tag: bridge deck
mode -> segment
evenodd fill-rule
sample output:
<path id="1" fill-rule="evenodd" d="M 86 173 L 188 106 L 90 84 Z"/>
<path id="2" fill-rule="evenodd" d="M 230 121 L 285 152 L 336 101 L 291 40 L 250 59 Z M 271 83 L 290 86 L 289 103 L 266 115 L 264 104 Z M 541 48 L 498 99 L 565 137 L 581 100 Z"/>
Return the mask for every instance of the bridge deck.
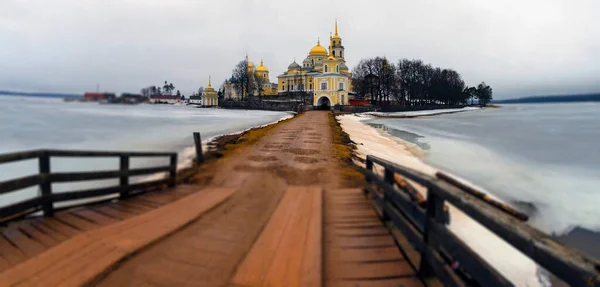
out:
<path id="1" fill-rule="evenodd" d="M 0 227 L 0 272 L 37 255 L 75 236 L 113 223 L 120 222 L 177 200 L 196 191 L 196 187 L 181 185 L 176 188 L 160 192 L 156 191 L 146 193 L 126 200 L 110 202 L 94 205 L 72 208 L 57 212 L 54 218 L 44 217 L 36 217 L 10 222 L 5 226 Z"/>
<path id="2" fill-rule="evenodd" d="M 57 214 L 56 218 L 17 222 L 7 228 L 19 231 L 20 237 L 14 240 L 18 248 L 6 249 L 7 260 L 10 251 L 17 254 L 0 275 L 0 286 L 45 284 L 45 286 L 90 284 L 108 286 L 355 286 L 417 286 L 421 284 L 394 244 L 392 237 L 380 221 L 359 188 L 347 188 L 335 153 L 329 115 L 325 112 L 309 112 L 276 127 L 254 144 L 220 160 L 202 173 L 212 179 L 204 189 L 187 190 L 189 195 L 177 201 L 159 200 L 168 193 L 144 196 L 117 203 L 68 210 Z"/>

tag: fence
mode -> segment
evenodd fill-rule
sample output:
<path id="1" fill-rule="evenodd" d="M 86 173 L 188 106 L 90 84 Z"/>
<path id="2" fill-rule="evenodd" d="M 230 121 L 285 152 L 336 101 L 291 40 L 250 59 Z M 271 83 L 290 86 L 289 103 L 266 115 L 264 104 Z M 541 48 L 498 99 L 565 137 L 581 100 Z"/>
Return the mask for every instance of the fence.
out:
<path id="1" fill-rule="evenodd" d="M 485 227 L 561 280 L 573 286 L 600 286 L 600 264 L 584 256 L 577 251 L 562 245 L 546 235 L 523 222 L 523 215 L 497 204 L 485 200 L 480 193 L 442 176 L 432 177 L 374 156 L 367 156 L 365 175 L 367 183 L 365 192 L 374 198 L 376 209 L 393 233 L 400 248 L 407 256 L 408 261 L 418 272 L 421 278 L 439 278 L 445 286 L 477 285 L 486 286 L 512 286 L 512 283 L 496 270 L 450 231 L 445 224 L 445 203 L 451 204 Z M 427 200 L 425 208 L 419 206 L 418 200 L 412 192 L 411 184 L 397 184 L 396 175 L 409 180 L 427 189 Z M 373 170 L 375 164 L 384 168 L 383 178 Z"/>
<path id="2" fill-rule="evenodd" d="M 0 195 L 18 191 L 33 186 L 39 186 L 40 192 L 36 197 L 0 207 L 0 220 L 24 216 L 42 210 L 45 216 L 52 216 L 55 209 L 54 203 L 118 194 L 122 198 L 128 197 L 135 192 L 160 186 L 166 184 L 171 187 L 175 186 L 177 158 L 177 153 L 143 152 L 77 151 L 48 150 L 34 150 L 0 155 L 0 164 L 34 159 L 38 160 L 39 174 L 21 177 L 0 182 Z M 81 172 L 51 172 L 51 158 L 66 158 L 64 157 L 103 158 L 119 158 L 120 166 L 119 170 Z M 119 179 L 119 185 L 116 186 L 56 193 L 52 191 L 52 183 L 58 183 L 110 179 Z M 131 157 L 167 157 L 171 160 L 169 166 L 130 169 L 129 165 Z M 164 172 L 170 173 L 168 178 L 133 184 L 129 183 L 129 176 L 149 175 Z"/>

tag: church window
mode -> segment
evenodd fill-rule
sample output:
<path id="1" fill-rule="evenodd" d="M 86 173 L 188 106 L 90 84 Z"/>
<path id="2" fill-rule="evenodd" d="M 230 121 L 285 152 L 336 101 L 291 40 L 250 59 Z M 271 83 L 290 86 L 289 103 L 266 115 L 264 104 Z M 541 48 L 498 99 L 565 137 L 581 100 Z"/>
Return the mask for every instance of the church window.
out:
<path id="1" fill-rule="evenodd" d="M 312 90 L 313 89 L 312 82 L 309 86 L 309 89 Z"/>
<path id="2" fill-rule="evenodd" d="M 336 65 L 336 72 L 339 72 L 339 67 L 340 66 Z"/>
<path id="3" fill-rule="evenodd" d="M 325 65 L 324 67 L 324 71 L 327 72 L 328 72 L 328 65 Z"/>
<path id="4" fill-rule="evenodd" d="M 339 82 L 339 90 L 344 90 L 344 83 L 343 82 Z"/>
<path id="5" fill-rule="evenodd" d="M 266 78 L 266 73 L 263 73 L 263 78 Z"/>
<path id="6" fill-rule="evenodd" d="M 322 82 L 321 85 L 321 90 L 327 90 L 327 82 Z"/>
<path id="7" fill-rule="evenodd" d="M 333 57 L 335 57 L 335 51 L 333 51 Z"/>
<path id="8" fill-rule="evenodd" d="M 340 51 L 340 57 L 344 58 L 343 57 L 343 51 Z"/>

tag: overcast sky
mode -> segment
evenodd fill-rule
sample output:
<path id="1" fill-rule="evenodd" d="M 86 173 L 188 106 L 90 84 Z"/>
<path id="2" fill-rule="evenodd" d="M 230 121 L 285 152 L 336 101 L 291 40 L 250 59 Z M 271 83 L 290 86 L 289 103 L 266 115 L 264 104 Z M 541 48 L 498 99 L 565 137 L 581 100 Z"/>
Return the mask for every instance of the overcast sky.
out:
<path id="1" fill-rule="evenodd" d="M 95 90 L 98 82 L 102 91 L 119 92 L 139 92 L 140 88 L 169 81 L 186 95 L 206 84 L 211 73 L 214 87 L 230 76 L 234 65 L 248 55 L 257 66 L 262 57 L 270 71 L 272 82 L 295 59 L 301 62 L 320 36 L 323 46 L 328 46 L 329 33 L 334 29 L 334 19 L 338 18 L 348 66 L 352 69 L 361 58 L 383 56 L 395 61 L 402 58 L 420 59 L 433 65 L 457 70 L 469 86 L 485 80 L 493 88 L 496 98 L 546 94 L 600 92 L 600 1 L 596 0 L 427 0 L 355 1 L 203 0 L 0 0 L 0 89 L 80 93 Z"/>

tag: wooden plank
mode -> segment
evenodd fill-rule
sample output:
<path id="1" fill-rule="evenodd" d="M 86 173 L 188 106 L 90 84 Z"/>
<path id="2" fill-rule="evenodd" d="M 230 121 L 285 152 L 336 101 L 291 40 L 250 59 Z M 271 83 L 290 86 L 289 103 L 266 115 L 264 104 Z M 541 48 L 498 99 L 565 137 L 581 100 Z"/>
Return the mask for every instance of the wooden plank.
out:
<path id="1" fill-rule="evenodd" d="M 39 197 L 33 198 L 14 203 L 4 206 L 0 208 L 0 218 L 2 221 L 6 221 L 10 219 L 15 217 L 22 216 L 35 212 L 40 209 L 40 206 L 43 200 Z"/>
<path id="2" fill-rule="evenodd" d="M 332 230 L 330 227 L 326 232 L 326 233 L 332 235 L 345 237 L 352 236 L 386 236 L 390 235 L 388 229 L 382 226 L 381 228 L 365 229 L 340 229 Z"/>
<path id="3" fill-rule="evenodd" d="M 28 221 L 24 221 L 26 222 L 20 222 L 19 227 L 22 231 L 28 234 L 32 237 L 33 240 L 37 241 L 47 248 L 53 247 L 54 246 L 59 243 L 59 241 L 48 235 L 44 233 L 32 226 L 32 222 Z"/>
<path id="4" fill-rule="evenodd" d="M 91 209 L 87 208 L 83 207 L 85 208 L 81 208 L 73 210 L 72 213 L 76 214 L 87 219 L 95 222 L 100 225 L 106 225 L 111 224 L 115 222 L 118 222 L 119 220 L 104 215 L 100 213 L 96 212 Z"/>
<path id="5" fill-rule="evenodd" d="M 13 265 L 6 259 L 0 254 L 0 273 L 4 270 Z"/>
<path id="6" fill-rule="evenodd" d="M 12 228 L 10 225 L 9 228 L 3 230 L 3 235 L 15 245 L 20 250 L 27 256 L 30 257 L 34 256 L 46 250 L 46 247 L 41 244 L 41 243 L 31 239 L 24 234 L 16 228 Z"/>
<path id="7" fill-rule="evenodd" d="M 306 237 L 307 229 L 310 218 L 311 204 L 311 200 L 304 188 L 290 188 L 285 192 L 295 192 L 300 193 L 296 209 L 291 211 L 291 217 L 282 235 L 275 254 L 270 263 L 269 269 L 266 273 L 261 285 L 266 286 L 294 286 L 299 283 L 302 264 L 302 255 L 304 252 L 304 244 Z"/>
<path id="8" fill-rule="evenodd" d="M 309 225 L 307 229 L 307 237 L 303 260 L 302 268 L 301 272 L 302 276 L 298 286 L 318 286 L 322 285 L 323 261 L 323 196 L 323 190 L 319 188 L 316 190 L 312 190 L 311 199 L 311 209 Z"/>
<path id="9" fill-rule="evenodd" d="M 117 157 L 121 156 L 138 157 L 168 157 L 177 153 L 161 152 L 139 152 L 105 151 L 97 151 L 75 150 L 44 150 L 54 157 Z"/>
<path id="10" fill-rule="evenodd" d="M 107 204 L 106 207 L 116 210 L 116 211 L 131 214 L 129 215 L 134 216 L 144 213 L 144 211 L 137 209 L 132 208 L 127 206 L 122 205 L 121 202 L 115 202 L 113 203 Z"/>
<path id="11" fill-rule="evenodd" d="M 8 242 L 6 238 L 2 236 L 0 236 L 0 253 L 4 259 L 6 259 L 10 264 L 15 265 L 25 260 L 27 257 L 22 251 L 14 246 L 9 242 Z"/>
<path id="12" fill-rule="evenodd" d="M 110 217 L 117 219 L 123 220 L 131 217 L 136 215 L 129 212 L 125 212 L 111 207 L 106 205 L 99 205 L 95 206 L 91 206 L 90 208 L 95 211 L 103 214 Z"/>
<path id="13" fill-rule="evenodd" d="M 64 224 L 64 223 L 53 218 L 46 217 L 44 218 L 39 219 L 38 223 L 46 226 L 67 237 L 71 237 L 76 235 L 80 233 L 82 231 L 78 229 L 69 225 Z"/>
<path id="14" fill-rule="evenodd" d="M 39 219 L 30 220 L 30 224 L 35 228 L 39 230 L 47 235 L 51 237 L 55 240 L 59 242 L 61 242 L 69 238 L 65 235 L 52 229 L 47 226 L 40 223 L 39 220 L 41 219 L 37 218 Z"/>
<path id="15" fill-rule="evenodd" d="M 17 190 L 22 189 L 33 186 L 38 185 L 44 180 L 44 176 L 37 174 L 39 175 L 31 175 L 4 181 L 0 181 L 0 194 L 2 194 Z"/>
<path id="16" fill-rule="evenodd" d="M 227 189 L 215 189 L 205 193 L 199 193 L 188 198 L 135 217 L 91 231 L 86 232 L 85 236 L 76 236 L 41 254 L 0 274 L 0 286 L 23 285 L 27 286 L 36 284 L 51 285 L 63 284 L 71 286 L 78 286 L 89 285 L 99 276 L 111 268 L 120 261 L 141 249 L 174 232 L 226 200 L 233 194 L 233 190 Z"/>
<path id="17" fill-rule="evenodd" d="M 288 188 L 277 208 L 271 217 L 265 228 L 242 263 L 238 268 L 233 278 L 232 283 L 241 285 L 258 286 L 263 285 L 263 280 L 270 267 L 271 262 L 277 251 L 277 247 L 286 228 L 292 216 L 298 205 L 301 194 L 300 192 L 289 192 Z"/>
<path id="18" fill-rule="evenodd" d="M 402 255 L 395 246 L 389 247 L 380 247 L 361 249 L 354 249 L 342 248 L 334 246 L 329 247 L 333 251 L 340 262 L 348 262 L 346 263 L 355 262 L 361 262 L 366 263 L 370 262 L 393 261 L 399 261 L 404 260 Z"/>
<path id="19" fill-rule="evenodd" d="M 336 243 L 341 247 L 354 248 L 377 247 L 394 247 L 395 245 L 393 238 L 389 235 L 385 236 L 379 236 L 357 237 L 359 236 L 351 237 L 341 237 L 341 236 L 336 239 Z"/>
<path id="20" fill-rule="evenodd" d="M 43 150 L 32 150 L 30 151 L 17 152 L 2 154 L 0 154 L 0 164 L 7 163 L 15 161 L 19 161 L 26 160 L 39 157 L 39 156 L 42 151 Z"/>
<path id="21" fill-rule="evenodd" d="M 405 261 L 394 261 L 390 262 L 363 263 L 358 262 L 346 263 L 341 263 L 331 267 L 331 277 L 333 278 L 345 280 L 365 280 L 381 278 L 390 278 L 402 276 L 414 276 L 415 273 L 411 266 Z"/>
<path id="22" fill-rule="evenodd" d="M 340 287 L 354 287 L 358 286 L 363 287 L 396 287 L 400 286 L 404 287 L 423 286 L 423 284 L 418 277 L 414 276 L 400 276 L 397 278 L 379 278 L 375 280 L 360 280 L 342 281 L 338 281 L 332 284 L 328 284 L 329 286 Z"/>
<path id="23" fill-rule="evenodd" d="M 55 213 L 55 218 L 59 221 L 66 224 L 70 226 L 72 226 L 80 230 L 85 231 L 93 229 L 98 227 L 98 224 L 93 223 L 89 221 L 83 219 L 74 215 L 69 211 L 64 211 L 56 214 Z"/>
<path id="24" fill-rule="evenodd" d="M 134 198 L 128 199 L 128 201 L 133 203 L 151 208 L 157 208 L 164 205 L 164 203 L 158 203 L 147 199 L 142 197 L 136 197 Z"/>
<path id="25" fill-rule="evenodd" d="M 153 208 L 137 204 L 132 202 L 128 200 L 121 200 L 123 201 L 119 201 L 117 204 L 127 208 L 131 208 L 139 211 L 146 212 L 150 210 L 155 209 Z"/>
<path id="26" fill-rule="evenodd" d="M 170 171 L 170 165 L 165 167 L 142 168 L 138 169 L 131 169 L 127 171 L 114 170 L 102 171 L 80 172 L 67 172 L 51 173 L 49 176 L 49 180 L 52 182 L 68 182 L 79 181 L 96 180 L 116 178 L 124 176 L 136 176 L 140 175 L 151 174 Z"/>

